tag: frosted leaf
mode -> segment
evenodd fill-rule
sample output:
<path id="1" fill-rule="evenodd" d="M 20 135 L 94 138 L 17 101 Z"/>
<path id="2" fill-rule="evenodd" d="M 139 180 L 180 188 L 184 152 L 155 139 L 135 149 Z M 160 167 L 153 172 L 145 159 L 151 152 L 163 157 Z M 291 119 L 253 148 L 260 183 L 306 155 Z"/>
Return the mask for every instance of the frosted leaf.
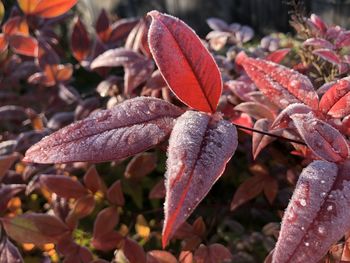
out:
<path id="1" fill-rule="evenodd" d="M 249 77 L 253 80 L 256 85 L 268 98 L 282 109 L 293 103 L 298 103 L 302 102 L 314 109 L 318 109 L 318 97 L 310 80 L 305 76 L 296 71 L 291 69 L 267 60 L 250 58 L 243 51 L 237 55 L 236 62 L 244 68 Z"/>
<path id="2" fill-rule="evenodd" d="M 295 127 L 294 126 L 291 118 L 290 118 L 293 114 L 300 113 L 306 113 L 313 112 L 311 111 L 313 110 L 304 104 L 300 103 L 296 103 L 290 105 L 279 113 L 279 114 L 274 121 L 271 126 L 271 129 L 291 128 Z"/>
<path id="3" fill-rule="evenodd" d="M 350 80 L 348 77 L 339 80 L 334 83 L 325 93 L 322 97 L 320 103 L 319 108 L 324 112 L 330 115 L 335 118 L 341 118 L 349 114 L 350 114 Z"/>
<path id="4" fill-rule="evenodd" d="M 305 114 L 293 114 L 291 117 L 296 128 L 301 136 L 312 151 L 316 155 L 321 158 L 328 161 L 339 162 L 344 160 L 348 158 L 349 154 L 349 147 L 345 138 L 339 131 L 327 123 L 319 119 L 314 116 L 313 112 Z"/>
<path id="5" fill-rule="evenodd" d="M 178 118 L 170 137 L 169 143 L 166 178 L 166 198 L 164 206 L 165 210 L 165 220 L 163 230 L 163 246 L 165 246 L 178 227 L 186 220 L 223 172 L 227 163 L 235 151 L 237 146 L 237 132 L 235 126 L 224 120 L 218 120 L 218 116 L 211 116 L 204 113 L 188 111 Z"/>
<path id="6" fill-rule="evenodd" d="M 169 134 L 173 127 L 174 119 L 181 115 L 182 111 L 181 109 L 165 101 L 153 98 L 139 97 L 124 102 L 109 110 L 103 110 L 85 119 L 72 124 L 44 138 L 38 143 L 31 147 L 27 152 L 24 161 L 42 163 L 64 163 L 78 161 L 101 162 L 125 158 L 148 149 L 163 141 Z"/>
<path id="7" fill-rule="evenodd" d="M 275 250 L 273 258 L 273 263 L 307 262 L 312 263 L 319 262 L 327 252 L 330 246 L 339 240 L 350 227 L 348 220 L 350 216 L 350 162 L 348 161 L 341 165 L 325 161 L 315 161 L 307 167 L 302 172 L 291 200 L 288 206 L 283 219 L 279 238 Z M 306 206 L 302 206 L 300 202 L 303 198 L 306 202 Z M 319 184 L 322 179 L 325 183 Z M 320 193 L 327 193 L 321 196 Z M 302 231 L 301 226 L 305 228 Z"/>

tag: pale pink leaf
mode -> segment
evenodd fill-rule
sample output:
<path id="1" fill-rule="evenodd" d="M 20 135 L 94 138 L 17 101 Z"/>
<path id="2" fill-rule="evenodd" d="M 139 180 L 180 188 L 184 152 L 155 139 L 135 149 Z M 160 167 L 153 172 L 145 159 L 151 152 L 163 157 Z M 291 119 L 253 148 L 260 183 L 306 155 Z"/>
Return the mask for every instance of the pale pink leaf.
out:
<path id="1" fill-rule="evenodd" d="M 275 119 L 275 115 L 269 108 L 264 105 L 257 102 L 243 102 L 234 107 L 235 110 L 243 112 L 249 115 L 255 119 L 257 120 L 260 119 L 265 118 L 271 120 Z"/>
<path id="2" fill-rule="evenodd" d="M 338 54 L 337 55 L 334 51 L 327 49 L 317 49 L 313 51 L 312 52 L 312 53 L 331 63 L 334 64 L 339 64 L 341 63 L 341 59 Z"/>
<path id="3" fill-rule="evenodd" d="M 261 59 L 256 59 L 248 57 L 244 52 L 237 54 L 236 63 L 244 68 L 249 77 L 253 80 L 256 85 L 268 98 L 282 109 L 293 103 L 302 102 L 314 109 L 318 109 L 318 96 L 310 80 L 305 76 L 294 70 L 272 62 Z"/>
<path id="4" fill-rule="evenodd" d="M 176 230 L 189 216 L 200 202 L 206 195 L 212 186 L 219 178 L 222 174 L 227 163 L 235 151 L 237 146 L 237 132 L 234 126 L 225 120 L 220 120 L 219 116 L 211 116 L 204 113 L 188 111 L 177 120 L 170 137 L 167 162 L 166 183 L 165 220 L 163 230 L 163 246 L 165 246 Z"/>
<path id="5" fill-rule="evenodd" d="M 153 98 L 139 97 L 124 102 L 109 110 L 101 111 L 85 119 L 72 124 L 62 129 L 43 139 L 27 151 L 24 161 L 30 162 L 47 163 L 62 163 L 80 161 L 100 162 L 125 158 L 146 150 L 156 145 L 165 139 L 169 134 L 173 126 L 174 119 L 183 113 L 181 109 L 165 101 Z"/>
<path id="6" fill-rule="evenodd" d="M 338 130 L 334 128 L 329 124 L 321 120 L 314 116 L 312 112 L 305 114 L 294 114 L 290 116 L 293 122 L 299 133 L 314 154 L 323 159 L 329 161 L 335 162 L 339 162 L 344 160 L 348 158 L 349 154 L 349 147 L 347 142 L 345 138 Z"/>
<path id="7" fill-rule="evenodd" d="M 212 30 L 219 31 L 228 31 L 229 29 L 229 27 L 227 23 L 221 19 L 211 17 L 213 18 L 208 18 L 206 21 L 208 25 Z"/>
<path id="8" fill-rule="evenodd" d="M 341 165 L 337 165 L 333 163 L 325 161 L 315 161 L 305 168 L 300 176 L 294 193 L 283 218 L 280 234 L 273 256 L 273 263 L 306 262 L 319 262 L 326 253 L 331 245 L 340 239 L 349 228 L 348 218 L 350 217 L 350 176 L 350 162 L 348 161 Z"/>
<path id="9" fill-rule="evenodd" d="M 305 46 L 311 46 L 317 48 L 322 48 L 329 49 L 331 50 L 335 48 L 333 44 L 326 40 L 322 38 L 310 38 L 303 42 L 304 47 Z"/>

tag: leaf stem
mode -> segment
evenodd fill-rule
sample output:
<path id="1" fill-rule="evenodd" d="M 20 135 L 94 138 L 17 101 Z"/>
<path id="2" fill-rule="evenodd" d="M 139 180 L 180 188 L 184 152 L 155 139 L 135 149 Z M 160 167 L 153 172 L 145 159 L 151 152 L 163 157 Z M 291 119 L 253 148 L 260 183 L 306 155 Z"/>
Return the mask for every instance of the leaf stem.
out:
<path id="1" fill-rule="evenodd" d="M 244 126 L 237 124 L 233 124 L 239 129 L 244 130 L 248 130 L 254 132 L 255 132 L 272 137 L 273 137 L 284 140 L 294 143 L 300 144 L 302 145 L 306 145 L 305 143 L 301 141 L 288 138 L 278 135 L 273 134 L 252 128 Z"/>

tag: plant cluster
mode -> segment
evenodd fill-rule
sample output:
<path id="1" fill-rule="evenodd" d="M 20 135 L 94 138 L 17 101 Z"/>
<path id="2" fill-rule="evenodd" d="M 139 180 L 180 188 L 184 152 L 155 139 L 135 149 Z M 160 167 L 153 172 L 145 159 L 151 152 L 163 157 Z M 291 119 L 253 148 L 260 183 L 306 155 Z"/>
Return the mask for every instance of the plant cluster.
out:
<path id="1" fill-rule="evenodd" d="M 211 18 L 206 21 L 212 30 L 207 36 L 207 41 L 200 39 L 190 27 L 177 18 L 152 10 L 144 18 L 112 19 L 103 9 L 93 27 L 74 15 L 77 0 L 18 0 L 11 10 L 4 10 L 0 1 L 0 13 L 6 16 L 0 36 L 0 247 L 0 262 L 21 262 L 40 259 L 46 262 L 127 262 L 131 263 L 250 262 L 349 262 L 348 222 L 350 203 L 350 128 L 349 31 L 338 26 L 329 26 L 314 14 L 309 18 L 297 13 L 292 16 L 292 23 L 298 34 L 298 39 L 275 33 L 265 37 L 257 44 L 251 43 L 255 33 L 250 27 Z M 235 189 L 231 204 L 227 204 L 227 194 L 233 192 L 223 187 Z M 164 197 L 164 216 L 161 201 Z M 63 36 L 67 31 L 68 42 Z"/>

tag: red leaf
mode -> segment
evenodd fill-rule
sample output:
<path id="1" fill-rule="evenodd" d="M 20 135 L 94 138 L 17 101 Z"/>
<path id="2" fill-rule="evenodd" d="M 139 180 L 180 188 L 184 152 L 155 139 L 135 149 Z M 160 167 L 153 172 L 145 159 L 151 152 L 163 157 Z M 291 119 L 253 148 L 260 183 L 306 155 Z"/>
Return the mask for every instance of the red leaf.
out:
<path id="1" fill-rule="evenodd" d="M 17 35 L 12 35 L 8 38 L 9 44 L 13 51 L 21 55 L 29 56 L 34 57 L 37 55 L 38 49 L 38 43 L 36 39 L 32 37 L 16 34 Z"/>
<path id="2" fill-rule="evenodd" d="M 273 257 L 273 263 L 302 262 L 318 262 L 327 252 L 331 244 L 339 240 L 349 228 L 348 222 L 350 207 L 349 199 L 350 187 L 350 165 L 349 161 L 337 167 L 336 164 L 325 161 L 315 161 L 305 168 L 300 176 L 294 193 L 283 218 L 280 234 Z"/>
<path id="3" fill-rule="evenodd" d="M 165 220 L 163 230 L 163 247 L 166 245 L 178 227 L 186 220 L 196 207 L 209 191 L 212 186 L 222 174 L 225 168 L 226 164 L 235 152 L 237 145 L 237 132 L 234 126 L 225 120 L 221 120 L 218 116 L 210 116 L 204 113 L 188 111 L 177 120 L 170 137 L 169 144 L 167 165 L 166 182 Z"/>
<path id="4" fill-rule="evenodd" d="M 319 108 L 324 112 L 330 115 L 335 118 L 340 118 L 344 117 L 350 113 L 350 107 L 349 103 L 350 99 L 350 82 L 349 78 L 343 78 L 334 83 L 325 93 L 322 97 L 320 101 Z"/>
<path id="5" fill-rule="evenodd" d="M 294 114 L 290 116 L 299 133 L 309 147 L 313 152 L 317 156 L 325 160 L 335 162 L 339 162 L 344 160 L 348 158 L 349 154 L 349 147 L 346 140 L 342 134 L 336 129 L 327 123 L 316 118 L 312 112 L 306 114 Z"/>
<path id="6" fill-rule="evenodd" d="M 157 164 L 157 156 L 153 153 L 140 153 L 132 158 L 132 159 L 128 164 L 124 173 L 124 176 L 129 179 L 137 180 L 141 179 L 149 174 L 156 168 Z"/>
<path id="7" fill-rule="evenodd" d="M 318 109 L 318 97 L 316 91 L 315 91 L 311 82 L 307 77 L 301 74 L 296 71 L 269 61 L 258 59 L 250 58 L 244 53 L 242 52 L 237 55 L 236 63 L 244 67 L 245 70 L 249 77 L 254 81 L 257 86 L 268 98 L 282 109 L 293 103 L 302 102 L 314 109 Z"/>
<path id="8" fill-rule="evenodd" d="M 108 189 L 107 194 L 107 198 L 110 203 L 114 205 L 120 206 L 124 206 L 125 202 L 125 201 L 121 185 L 121 181 L 119 180 L 118 180 Z"/>
<path id="9" fill-rule="evenodd" d="M 4 24 L 2 28 L 5 36 L 8 36 L 16 34 L 20 34 L 25 36 L 29 36 L 29 27 L 27 23 L 26 19 L 20 16 L 16 16 L 7 20 Z"/>
<path id="10" fill-rule="evenodd" d="M 11 218 L 2 218 L 1 221 L 6 232 L 10 237 L 20 243 L 32 243 L 36 245 L 42 245 L 48 243 L 56 243 L 65 235 L 70 231 L 65 224 L 57 218 L 57 217 L 45 214 L 28 213 Z"/>
<path id="11" fill-rule="evenodd" d="M 320 33 L 325 33 L 327 30 L 327 26 L 323 20 L 321 18 L 314 14 L 311 14 L 310 19 L 312 23 L 316 26 L 316 28 L 322 32 Z"/>
<path id="12" fill-rule="evenodd" d="M 152 17 L 152 22 L 149 31 L 149 43 L 152 54 L 161 73 L 171 89 L 180 100 L 190 107 L 201 111 L 210 112 L 215 112 L 222 89 L 222 84 L 220 72 L 213 58 L 194 31 L 180 20 L 168 15 L 162 14 L 156 11 L 153 11 L 147 14 Z"/>
<path id="13" fill-rule="evenodd" d="M 280 63 L 290 51 L 292 49 L 288 48 L 283 48 L 285 49 L 280 49 L 272 52 L 265 57 L 265 59 L 271 61 L 275 63 Z"/>
<path id="14" fill-rule="evenodd" d="M 63 14 L 70 10 L 78 1 L 79 0 L 49 0 L 51 1 L 43 0 L 34 0 L 39 3 L 35 6 L 35 9 L 28 13 L 30 14 L 37 15 L 42 17 L 45 18 L 51 18 L 62 15 Z"/>
<path id="15" fill-rule="evenodd" d="M 317 49 L 312 52 L 312 53 L 316 55 L 333 64 L 339 64 L 341 63 L 341 59 L 334 51 L 327 49 Z"/>
<path id="16" fill-rule="evenodd" d="M 81 21 L 79 17 L 75 17 L 71 38 L 71 42 L 70 42 L 73 55 L 79 62 L 87 58 L 88 55 L 90 51 L 91 46 L 91 42 L 87 31 L 85 26 Z"/>
<path id="17" fill-rule="evenodd" d="M 125 101 L 111 109 L 98 112 L 83 120 L 70 125 L 56 132 L 42 140 L 27 151 L 24 161 L 30 162 L 47 163 L 52 163 L 81 161 L 100 162 L 125 158 L 146 150 L 156 145 L 165 139 L 169 134 L 173 126 L 174 119 L 183 113 L 181 109 L 171 104 L 161 100 L 153 98 L 140 97 Z"/>

